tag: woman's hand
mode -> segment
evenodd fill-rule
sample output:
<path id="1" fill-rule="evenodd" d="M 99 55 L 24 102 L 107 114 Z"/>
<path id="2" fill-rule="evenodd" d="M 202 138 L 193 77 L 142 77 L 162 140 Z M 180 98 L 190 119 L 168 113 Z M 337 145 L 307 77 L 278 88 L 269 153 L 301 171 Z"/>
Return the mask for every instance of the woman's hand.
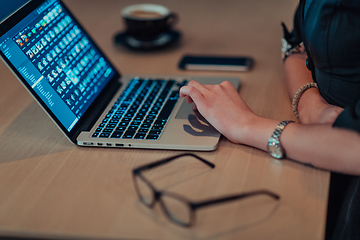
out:
<path id="1" fill-rule="evenodd" d="M 257 117 L 249 107 L 244 102 L 237 91 L 231 83 L 227 81 L 225 81 L 218 85 L 202 85 L 195 81 L 191 81 L 188 85 L 181 88 L 180 91 L 180 97 L 185 97 L 188 104 L 189 103 L 194 103 L 194 109 L 199 111 L 202 116 L 214 127 L 227 138 L 234 143 L 243 143 L 243 137 L 245 136 L 246 128 L 252 121 L 253 119 Z"/>
<path id="2" fill-rule="evenodd" d="M 180 89 L 180 96 L 185 97 L 188 103 L 194 103 L 194 107 L 206 118 L 208 122 L 227 138 L 232 142 L 244 144 L 258 148 L 266 151 L 267 147 L 268 141 L 279 121 L 271 119 L 262 118 L 254 114 L 252 110 L 247 106 L 231 83 L 225 81 L 219 85 L 202 85 L 192 80 L 187 87 L 185 86 Z M 332 128 L 332 124 L 312 124 L 290 123 L 284 130 L 280 138 L 283 147 L 286 153 L 287 157 L 304 163 L 308 163 L 321 168 L 351 174 L 360 174 L 360 164 L 359 160 L 360 150 L 358 147 L 360 143 L 360 137 L 359 133 L 339 128 Z M 334 111 L 330 108 L 322 112 L 325 117 L 327 111 Z"/>

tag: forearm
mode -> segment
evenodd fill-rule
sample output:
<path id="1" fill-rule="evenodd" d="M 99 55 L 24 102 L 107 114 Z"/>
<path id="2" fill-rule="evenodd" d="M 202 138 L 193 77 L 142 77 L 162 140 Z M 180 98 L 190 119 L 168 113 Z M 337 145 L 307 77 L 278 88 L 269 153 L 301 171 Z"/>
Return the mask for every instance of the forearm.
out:
<path id="1" fill-rule="evenodd" d="M 310 88 L 305 91 L 300 97 L 297 108 L 299 116 L 300 122 L 305 123 L 333 123 L 342 110 L 341 108 L 328 104 L 323 98 L 320 94 L 319 90 L 315 88 Z M 286 60 L 284 64 L 284 76 L 290 100 L 291 101 L 298 90 L 303 86 L 308 83 L 314 82 L 313 81 L 311 72 L 307 69 L 306 64 L 306 60 L 307 56 L 304 52 L 304 54 L 296 54 L 289 56 Z"/>
<path id="2" fill-rule="evenodd" d="M 233 142 L 247 145 L 267 151 L 267 147 L 268 141 L 280 121 L 276 120 L 259 117 L 248 107 L 232 84 L 226 81 L 218 85 L 202 85 L 192 80 L 188 85 L 180 88 L 180 96 L 186 98 L 188 103 L 193 102 L 200 113 L 214 127 L 227 138 Z M 280 137 L 280 141 L 288 157 L 295 160 L 305 163 L 309 163 L 320 168 L 347 173 L 360 175 L 360 134 L 345 130 L 332 128 L 332 124 L 312 124 L 290 123 L 285 129 Z"/>
<path id="3" fill-rule="evenodd" d="M 306 60 L 307 56 L 304 52 L 303 54 L 294 54 L 288 57 L 284 63 L 284 75 L 285 81 L 290 99 L 292 99 L 297 91 L 298 91 L 300 87 L 301 87 L 307 83 L 309 83 L 313 82 L 312 76 L 310 71 L 307 69 L 306 64 Z"/>
<path id="4" fill-rule="evenodd" d="M 289 56 L 286 60 L 284 64 L 284 76 L 290 100 L 291 102 L 298 90 L 303 86 L 308 83 L 314 82 L 312 78 L 311 72 L 307 69 L 306 64 L 306 60 L 307 56 L 304 52 L 303 54 L 296 54 Z M 310 88 L 303 93 L 298 104 L 298 108 L 299 118 L 302 123 L 313 123 L 317 121 L 313 117 L 313 115 L 308 113 L 309 108 L 316 107 L 320 101 L 320 94 L 317 88 Z"/>
<path id="5" fill-rule="evenodd" d="M 284 131 L 281 140 L 282 144 L 289 158 L 300 161 L 305 163 L 309 163 L 317 167 L 344 173 L 360 175 L 360 134 L 356 132 L 344 129 L 334 128 L 329 124 L 313 124 L 309 125 L 299 124 L 290 124 Z"/>
<path id="6" fill-rule="evenodd" d="M 309 163 L 316 167 L 344 173 L 360 175 L 360 134 L 349 130 L 334 128 L 329 124 L 310 124 L 290 123 L 284 130 L 280 138 L 281 144 L 285 151 L 287 158 L 295 160 L 304 163 Z M 242 143 L 267 151 L 267 142 L 279 121 L 270 119 L 258 118 L 253 125 L 247 128 L 247 133 L 241 141 Z"/>

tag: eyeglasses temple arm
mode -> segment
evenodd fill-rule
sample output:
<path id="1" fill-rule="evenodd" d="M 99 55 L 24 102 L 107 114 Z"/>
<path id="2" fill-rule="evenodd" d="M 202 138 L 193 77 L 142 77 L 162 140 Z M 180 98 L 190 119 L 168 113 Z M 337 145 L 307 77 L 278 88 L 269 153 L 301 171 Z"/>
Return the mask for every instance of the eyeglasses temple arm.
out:
<path id="1" fill-rule="evenodd" d="M 180 157 L 186 156 L 190 156 L 194 157 L 199 160 L 208 165 L 209 167 L 214 168 L 215 166 L 215 165 L 196 155 L 191 153 L 186 153 L 184 154 L 175 156 L 165 159 L 139 167 L 133 170 L 134 173 L 138 173 L 142 171 L 150 169 L 164 164 L 176 159 Z"/>
<path id="2" fill-rule="evenodd" d="M 204 207 L 209 205 L 218 204 L 230 201 L 238 200 L 240 199 L 249 197 L 257 195 L 264 194 L 269 196 L 277 200 L 281 199 L 280 198 L 280 196 L 276 194 L 266 190 L 258 190 L 260 191 L 256 191 L 245 193 L 238 195 L 229 196 L 217 199 L 210 200 L 202 202 L 194 203 L 190 204 L 193 209 Z"/>

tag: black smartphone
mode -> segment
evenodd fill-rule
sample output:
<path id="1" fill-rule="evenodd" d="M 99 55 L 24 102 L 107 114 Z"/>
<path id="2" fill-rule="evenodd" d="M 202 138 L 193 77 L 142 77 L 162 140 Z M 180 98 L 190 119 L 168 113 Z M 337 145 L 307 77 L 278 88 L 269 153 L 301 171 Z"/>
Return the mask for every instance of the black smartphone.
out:
<path id="1" fill-rule="evenodd" d="M 224 56 L 214 56 L 216 55 L 211 56 L 191 55 L 184 55 L 179 63 L 179 68 L 186 70 L 196 70 L 231 71 L 249 71 L 253 64 L 253 59 L 250 57 L 246 57 Z"/>

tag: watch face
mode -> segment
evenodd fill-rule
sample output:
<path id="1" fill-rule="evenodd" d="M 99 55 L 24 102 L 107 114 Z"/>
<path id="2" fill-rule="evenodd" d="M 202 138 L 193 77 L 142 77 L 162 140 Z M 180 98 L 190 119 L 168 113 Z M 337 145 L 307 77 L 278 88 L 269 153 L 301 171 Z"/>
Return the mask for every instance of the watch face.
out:
<path id="1" fill-rule="evenodd" d="M 272 143 L 268 145 L 268 150 L 269 154 L 275 158 L 279 159 L 283 157 L 283 153 L 278 145 L 274 142 L 272 142 Z"/>

